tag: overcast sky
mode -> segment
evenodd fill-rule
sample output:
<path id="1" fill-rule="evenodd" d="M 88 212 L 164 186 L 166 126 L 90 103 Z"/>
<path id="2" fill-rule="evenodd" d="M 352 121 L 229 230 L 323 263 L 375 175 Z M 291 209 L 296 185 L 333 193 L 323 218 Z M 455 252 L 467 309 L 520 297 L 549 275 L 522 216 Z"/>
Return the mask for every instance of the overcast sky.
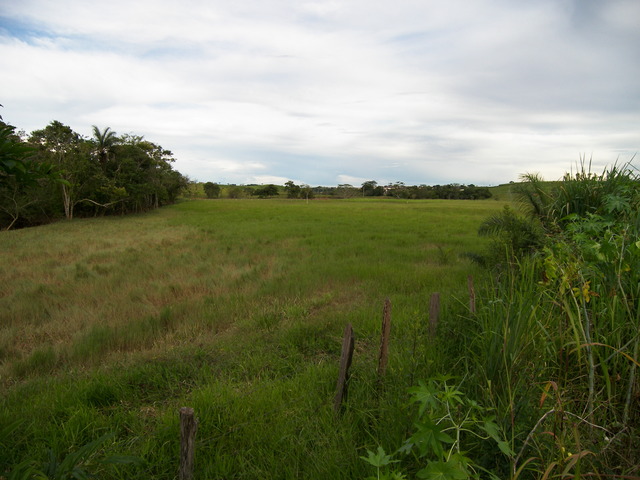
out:
<path id="1" fill-rule="evenodd" d="M 148 0 L 95 2 L 84 0 L 0 0 L 0 113 L 7 122 L 29 132 L 57 119 L 87 137 L 93 126 L 137 134 L 174 152 L 177 170 L 195 180 L 228 183 L 283 183 L 288 180 L 314 185 L 360 184 L 366 180 L 415 184 L 471 183 L 488 186 L 517 180 L 520 174 L 537 172 L 550 181 L 575 167 L 581 155 L 593 158 L 594 169 L 630 159 L 640 148 L 640 0 L 315 0 Z"/>

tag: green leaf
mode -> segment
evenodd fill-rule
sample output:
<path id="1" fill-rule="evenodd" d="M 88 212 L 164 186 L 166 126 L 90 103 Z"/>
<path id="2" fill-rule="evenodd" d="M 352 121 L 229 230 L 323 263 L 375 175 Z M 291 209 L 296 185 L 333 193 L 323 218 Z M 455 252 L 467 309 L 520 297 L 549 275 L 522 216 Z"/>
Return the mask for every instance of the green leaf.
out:
<path id="1" fill-rule="evenodd" d="M 485 419 L 482 427 L 487 434 L 493 439 L 498 443 L 501 439 L 499 435 L 499 428 L 497 424 L 493 421 L 494 417 L 490 417 Z"/>
<path id="2" fill-rule="evenodd" d="M 412 396 L 412 403 L 420 403 L 419 412 L 419 416 L 421 417 L 427 409 L 433 410 L 438 407 L 437 390 L 432 383 L 428 385 L 421 381 L 420 381 L 418 386 L 410 388 L 409 392 Z"/>
<path id="3" fill-rule="evenodd" d="M 138 465 L 144 463 L 142 459 L 138 457 L 133 456 L 121 455 L 112 455 L 107 457 L 101 461 L 101 463 L 108 464 L 127 465 L 131 464 Z"/>
<path id="4" fill-rule="evenodd" d="M 450 386 L 445 385 L 445 389 L 442 393 L 442 401 L 450 405 L 454 405 L 454 402 L 460 405 L 464 404 L 462 399 L 463 393 L 453 387 L 448 387 Z"/>
<path id="5" fill-rule="evenodd" d="M 360 458 L 374 467 L 379 468 L 390 464 L 399 462 L 396 460 L 392 460 L 392 456 L 386 454 L 384 450 L 381 446 L 378 446 L 377 453 L 367 450 L 368 455 L 367 457 L 361 456 Z"/>
<path id="6" fill-rule="evenodd" d="M 498 441 L 498 446 L 502 453 L 503 453 L 508 456 L 514 456 L 515 452 L 511 449 L 508 443 L 504 441 Z"/>
<path id="7" fill-rule="evenodd" d="M 469 474 L 462 468 L 459 463 L 438 461 L 436 462 L 431 462 L 423 469 L 417 473 L 418 478 L 433 480 L 465 480 L 469 478 Z"/>
<path id="8" fill-rule="evenodd" d="M 426 417 L 425 421 L 416 424 L 417 430 L 412 436 L 410 440 L 418 447 L 422 456 L 432 453 L 441 458 L 444 454 L 443 444 L 451 444 L 455 442 L 447 433 L 443 432 L 443 427 L 435 423 L 430 419 Z"/>

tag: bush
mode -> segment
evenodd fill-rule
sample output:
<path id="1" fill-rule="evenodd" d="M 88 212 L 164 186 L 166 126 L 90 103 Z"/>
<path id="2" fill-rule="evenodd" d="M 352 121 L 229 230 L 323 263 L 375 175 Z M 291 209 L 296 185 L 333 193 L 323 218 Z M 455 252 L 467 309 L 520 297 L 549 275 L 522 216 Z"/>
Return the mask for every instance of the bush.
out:
<path id="1" fill-rule="evenodd" d="M 207 197 L 208 198 L 218 198 L 220 194 L 221 190 L 221 188 L 219 185 L 212 182 L 206 182 L 204 185 L 204 190 Z"/>

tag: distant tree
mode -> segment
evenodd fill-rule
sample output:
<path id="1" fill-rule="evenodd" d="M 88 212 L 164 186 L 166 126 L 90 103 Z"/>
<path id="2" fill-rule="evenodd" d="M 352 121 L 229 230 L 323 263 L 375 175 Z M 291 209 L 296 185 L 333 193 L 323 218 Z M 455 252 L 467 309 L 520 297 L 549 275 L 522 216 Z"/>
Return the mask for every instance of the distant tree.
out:
<path id="1" fill-rule="evenodd" d="M 287 181 L 285 184 L 285 189 L 288 198 L 299 198 L 301 193 L 301 187 L 297 185 L 292 181 Z"/>
<path id="2" fill-rule="evenodd" d="M 377 186 L 377 182 L 373 180 L 368 180 L 370 181 L 363 182 L 361 186 L 363 196 L 372 196 L 374 191 Z"/>
<path id="3" fill-rule="evenodd" d="M 410 198 L 410 190 L 406 186 L 404 182 L 399 181 L 392 184 L 388 184 L 385 188 L 385 195 L 393 197 L 406 199 Z"/>
<path id="4" fill-rule="evenodd" d="M 244 188 L 240 186 L 234 185 L 232 185 L 228 190 L 228 197 L 234 199 L 238 199 L 243 197 L 247 194 Z"/>
<path id="5" fill-rule="evenodd" d="M 349 184 L 341 184 L 336 187 L 335 191 L 335 195 L 341 198 L 351 198 L 359 194 L 359 190 L 355 187 Z"/>
<path id="6" fill-rule="evenodd" d="M 303 198 L 307 200 L 312 199 L 315 197 L 314 191 L 311 186 L 307 185 L 303 185 L 299 188 L 301 188 L 300 193 L 300 198 Z"/>
<path id="7" fill-rule="evenodd" d="M 220 194 L 221 190 L 221 188 L 218 184 L 211 182 L 206 182 L 204 185 L 204 190 L 207 197 L 208 198 L 218 198 Z"/>
<path id="8" fill-rule="evenodd" d="M 272 184 L 268 184 L 270 185 L 263 186 L 254 190 L 252 193 L 253 196 L 258 196 L 261 198 L 267 198 L 272 196 L 276 196 L 279 194 L 278 187 Z"/>
<path id="9" fill-rule="evenodd" d="M 376 181 L 371 180 L 363 183 L 361 187 L 362 188 L 363 196 L 383 196 L 385 192 L 383 187 L 378 185 Z"/>

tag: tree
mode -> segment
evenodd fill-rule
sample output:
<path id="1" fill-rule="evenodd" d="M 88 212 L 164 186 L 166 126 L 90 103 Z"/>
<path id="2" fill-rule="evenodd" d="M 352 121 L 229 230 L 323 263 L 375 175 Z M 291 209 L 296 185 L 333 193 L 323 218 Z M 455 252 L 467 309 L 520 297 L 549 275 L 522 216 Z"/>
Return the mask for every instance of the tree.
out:
<path id="1" fill-rule="evenodd" d="M 267 198 L 271 196 L 276 196 L 279 194 L 277 185 L 270 184 L 257 189 L 252 192 L 252 195 L 257 196 L 261 198 Z"/>
<path id="2" fill-rule="evenodd" d="M 392 196 L 396 198 L 409 199 L 411 192 L 407 187 L 404 182 L 398 181 L 392 184 L 388 184 L 386 188 L 386 196 Z"/>
<path id="3" fill-rule="evenodd" d="M 88 170 L 88 160 L 87 152 L 80 152 L 81 137 L 69 127 L 58 121 L 53 121 L 44 129 L 33 131 L 28 141 L 39 148 L 39 156 L 45 161 L 51 161 L 57 168 L 63 181 L 60 183 L 65 216 L 68 220 L 73 218 L 74 207 L 78 202 L 78 196 L 82 186 L 91 174 Z"/>
<path id="4" fill-rule="evenodd" d="M 335 192 L 336 196 L 343 198 L 352 198 L 358 194 L 358 189 L 350 184 L 341 184 L 336 187 Z"/>
<path id="5" fill-rule="evenodd" d="M 96 146 L 95 152 L 94 152 L 100 164 L 104 167 L 113 151 L 113 146 L 118 142 L 118 138 L 114 132 L 108 126 L 102 133 L 97 126 L 93 125 L 92 127 L 93 131 L 93 140 Z"/>
<path id="6" fill-rule="evenodd" d="M 297 185 L 295 185 L 293 181 L 287 181 L 284 188 L 287 193 L 287 197 L 290 198 L 299 198 L 300 196 L 301 191 L 301 187 Z"/>
<path id="7" fill-rule="evenodd" d="M 364 196 L 371 196 L 373 191 L 376 187 L 377 186 L 377 182 L 373 180 L 371 180 L 363 183 L 362 183 L 361 187 L 363 195 Z"/>
<path id="8" fill-rule="evenodd" d="M 377 181 L 371 180 L 363 183 L 361 187 L 362 188 L 363 196 L 384 196 L 384 189 L 382 186 L 378 186 Z"/>
<path id="9" fill-rule="evenodd" d="M 306 200 L 313 199 L 315 196 L 313 189 L 308 185 L 303 185 L 299 188 L 301 188 L 300 192 L 300 196 L 301 198 L 305 198 Z"/>
<path id="10" fill-rule="evenodd" d="M 245 189 L 243 187 L 235 185 L 232 185 L 228 190 L 228 197 L 232 199 L 238 199 L 244 197 L 246 193 Z"/>
<path id="11" fill-rule="evenodd" d="M 51 167 L 50 165 L 32 162 L 35 150 L 22 142 L 19 136 L 15 134 L 15 127 L 0 121 L 0 181 L 7 181 L 8 177 L 14 177 L 20 182 L 30 183 L 48 174 Z"/>
<path id="12" fill-rule="evenodd" d="M 4 228 L 10 229 L 42 199 L 40 184 L 46 180 L 58 180 L 58 175 L 50 163 L 35 161 L 36 150 L 24 142 L 15 132 L 15 127 L 0 121 L 0 211 L 4 212 L 9 218 Z M 0 223 L 5 224 L 4 219 L 0 218 Z"/>
<path id="13" fill-rule="evenodd" d="M 207 197 L 208 198 L 218 198 L 220 194 L 221 188 L 218 184 L 211 182 L 206 182 L 204 185 L 204 190 Z"/>

